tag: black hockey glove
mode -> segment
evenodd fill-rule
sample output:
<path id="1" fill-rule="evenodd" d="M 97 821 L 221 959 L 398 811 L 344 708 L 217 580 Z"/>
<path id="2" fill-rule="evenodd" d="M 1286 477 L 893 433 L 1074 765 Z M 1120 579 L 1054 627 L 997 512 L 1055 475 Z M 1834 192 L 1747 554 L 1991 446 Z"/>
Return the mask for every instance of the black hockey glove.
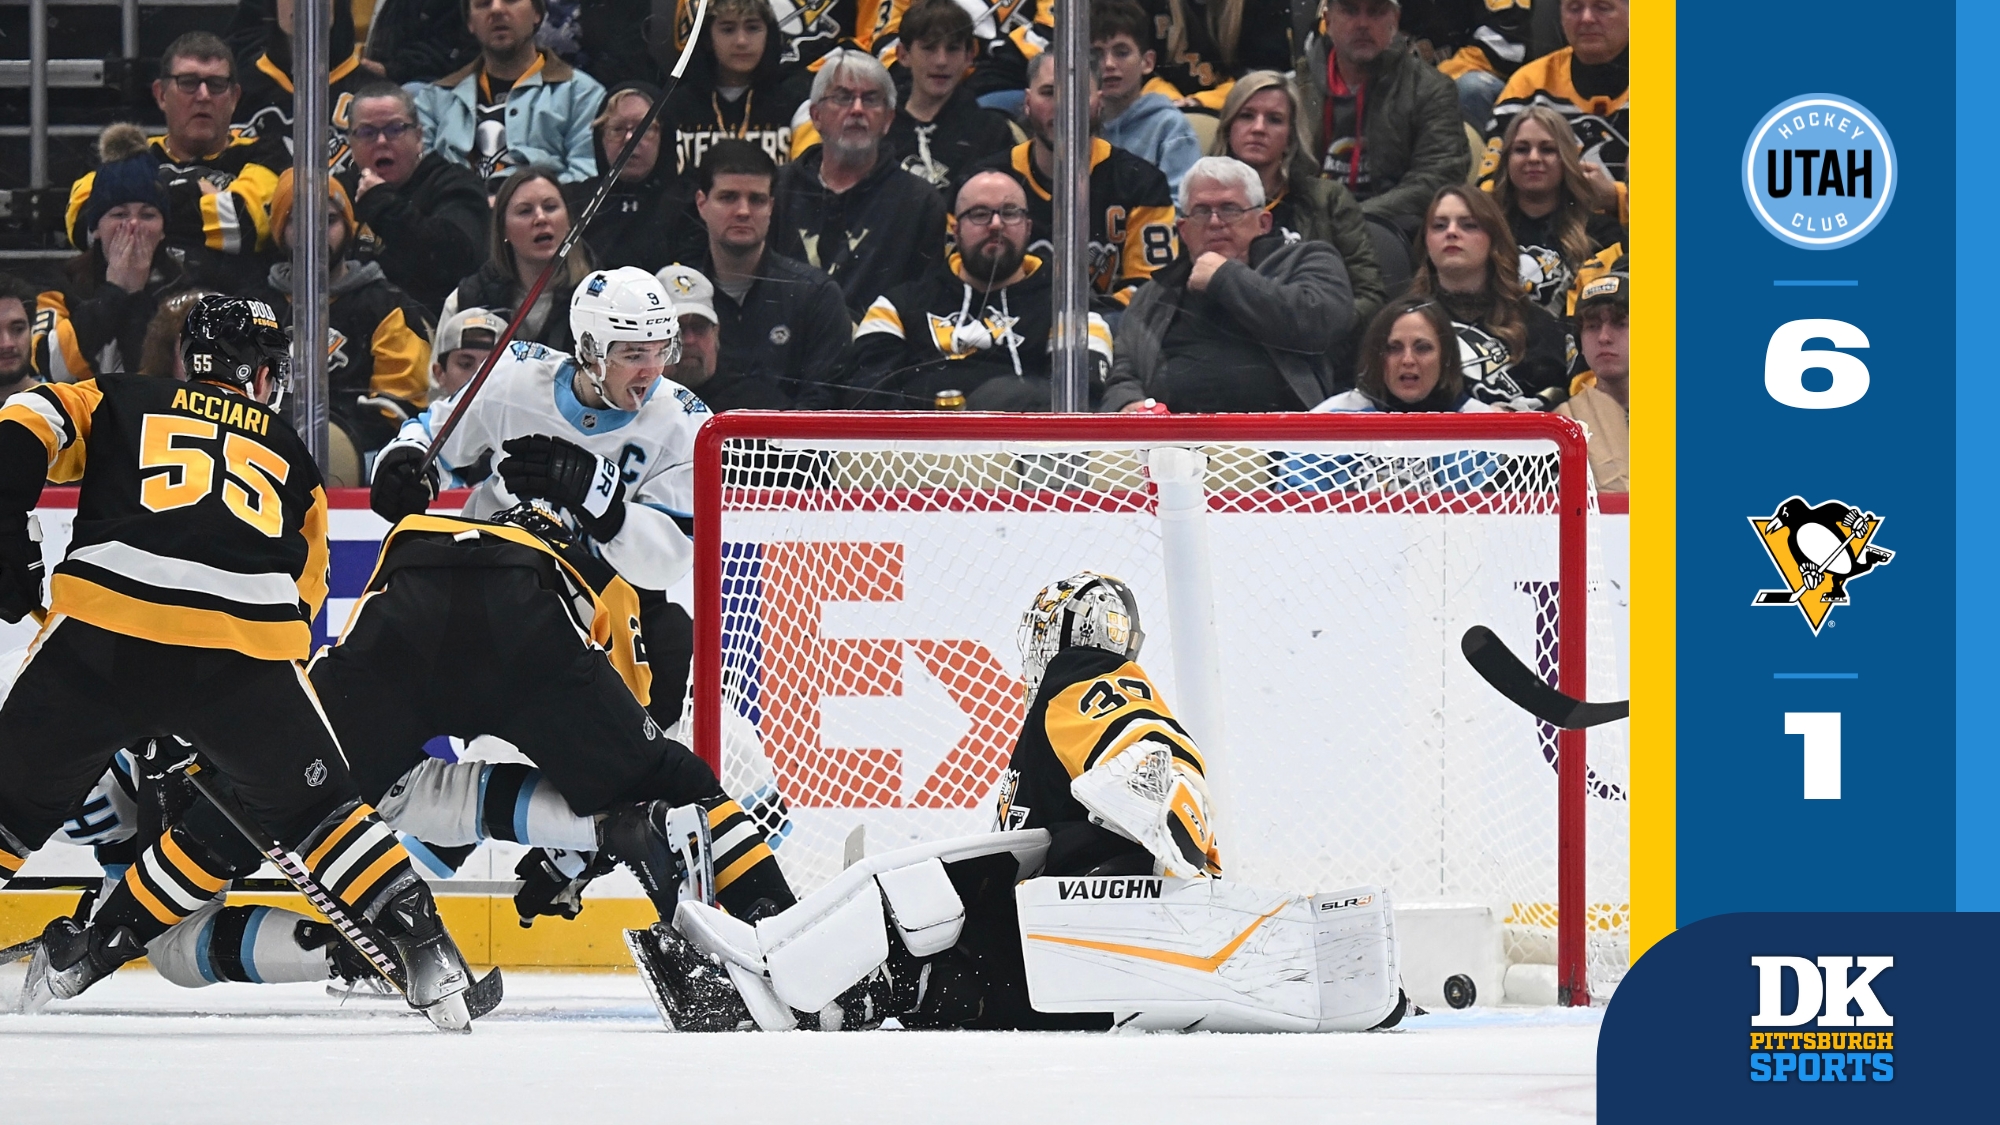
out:
<path id="1" fill-rule="evenodd" d="M 625 491 L 618 465 L 562 438 L 538 434 L 511 439 L 501 445 L 506 457 L 497 465 L 506 489 L 519 499 L 544 499 L 567 510 L 590 537 L 603 544 L 617 535 L 625 519 Z"/>
<path id="2" fill-rule="evenodd" d="M 402 446 L 385 450 L 377 460 L 371 485 L 370 506 L 378 515 L 393 524 L 408 516 L 426 511 L 439 492 L 435 469 L 428 473 L 422 471 L 426 451 L 412 446 Z"/>
<path id="3" fill-rule="evenodd" d="M 555 916 L 573 920 L 582 910 L 580 895 L 589 882 L 610 870 L 615 861 L 592 853 L 538 847 L 527 851 L 514 871 L 522 879 L 522 887 L 513 895 L 522 928 L 530 927 L 537 916 Z"/>
<path id="4" fill-rule="evenodd" d="M 13 625 L 42 605 L 42 579 L 44 567 L 41 543 L 29 532 L 28 517 L 15 517 L 5 521 L 0 530 L 0 620 Z"/>

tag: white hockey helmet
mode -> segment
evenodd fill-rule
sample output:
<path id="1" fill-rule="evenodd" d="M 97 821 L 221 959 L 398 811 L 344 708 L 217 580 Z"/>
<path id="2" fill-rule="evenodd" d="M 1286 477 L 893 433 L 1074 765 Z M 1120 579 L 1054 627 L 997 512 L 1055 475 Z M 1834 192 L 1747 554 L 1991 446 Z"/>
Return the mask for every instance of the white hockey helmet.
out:
<path id="1" fill-rule="evenodd" d="M 1022 673 L 1028 699 L 1032 702 L 1049 662 L 1062 650 L 1074 647 L 1098 648 L 1135 660 L 1144 641 L 1136 597 L 1122 580 L 1092 571 L 1083 571 L 1043 588 L 1022 617 L 1017 637 L 1022 656 Z"/>
<path id="2" fill-rule="evenodd" d="M 669 293 L 652 273 L 629 266 L 591 272 L 575 287 L 570 304 L 570 324 L 578 359 L 601 393 L 602 364 L 611 344 L 622 341 L 648 342 L 669 341 L 666 363 L 671 368 L 680 359 L 680 331 L 677 312 Z"/>

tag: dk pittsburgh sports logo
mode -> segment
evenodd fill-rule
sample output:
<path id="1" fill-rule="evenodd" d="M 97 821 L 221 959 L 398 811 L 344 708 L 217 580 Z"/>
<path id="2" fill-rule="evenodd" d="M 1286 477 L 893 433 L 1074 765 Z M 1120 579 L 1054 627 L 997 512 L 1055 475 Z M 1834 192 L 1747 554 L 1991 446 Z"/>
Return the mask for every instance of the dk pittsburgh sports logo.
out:
<path id="1" fill-rule="evenodd" d="M 1893 956 L 1846 955 L 1809 958 L 1794 956 L 1751 956 L 1758 978 L 1758 1010 L 1751 1020 L 1749 1075 L 1751 1082 L 1881 1083 L 1895 1080 L 1893 1018 L 1873 991 L 1874 980 L 1895 965 Z M 1872 1029 L 1823 1031 L 1769 1030 L 1776 1028 L 1799 1028 L 1810 1023 L 1819 1028 Z M 1793 1002 L 1788 1012 L 1785 1001 L 1789 976 Z"/>
<path id="2" fill-rule="evenodd" d="M 1835 499 L 1812 507 L 1800 496 L 1792 496 L 1769 515 L 1746 517 L 1786 585 L 1784 589 L 1757 591 L 1753 606 L 1796 606 L 1817 636 L 1835 606 L 1848 604 L 1847 584 L 1893 559 L 1895 553 L 1872 543 L 1884 519 Z"/>

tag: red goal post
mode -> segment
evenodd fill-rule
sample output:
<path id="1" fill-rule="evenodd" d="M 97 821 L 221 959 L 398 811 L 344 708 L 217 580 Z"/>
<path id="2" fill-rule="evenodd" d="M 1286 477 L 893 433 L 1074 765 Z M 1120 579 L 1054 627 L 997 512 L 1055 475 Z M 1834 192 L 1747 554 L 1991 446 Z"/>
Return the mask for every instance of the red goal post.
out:
<path id="1" fill-rule="evenodd" d="M 1552 926 L 1561 1002 L 1589 1002 L 1591 929 L 1624 911 L 1622 885 L 1596 903 L 1586 884 L 1586 736 L 1542 727 L 1474 678 L 1455 648 L 1465 627 L 1487 623 L 1566 694 L 1587 699 L 1590 480 L 1582 427 L 1554 414 L 1013 415 L 839 412 L 732 412 L 710 419 L 698 438 L 695 468 L 693 744 L 737 797 L 758 784 L 781 795 L 789 814 L 777 855 L 803 891 L 837 872 L 841 849 L 988 828 L 985 790 L 1009 753 L 1022 714 L 1012 629 L 1035 590 L 1077 569 L 1105 569 L 1135 584 L 1149 641 L 1142 661 L 1212 756 L 1225 871 L 1254 879 L 1383 883 L 1399 896 L 1490 901 L 1512 924 Z M 1159 449 L 1194 450 L 1199 499 L 1191 516 L 1169 513 Z"/>

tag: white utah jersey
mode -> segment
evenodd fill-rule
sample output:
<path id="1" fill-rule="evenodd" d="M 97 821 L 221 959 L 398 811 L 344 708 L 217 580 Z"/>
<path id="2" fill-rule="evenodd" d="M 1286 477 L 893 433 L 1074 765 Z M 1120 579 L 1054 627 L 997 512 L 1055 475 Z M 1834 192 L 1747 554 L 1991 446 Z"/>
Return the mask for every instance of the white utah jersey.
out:
<path id="1" fill-rule="evenodd" d="M 495 366 L 458 427 L 450 435 L 437 461 L 449 474 L 445 487 L 474 487 L 462 515 L 484 519 L 518 502 L 506 489 L 496 467 L 506 457 L 500 446 L 512 438 L 540 434 L 563 438 L 618 465 L 625 488 L 626 519 L 612 541 L 595 544 L 599 554 L 635 587 L 662 591 L 677 582 L 692 568 L 692 543 L 683 528 L 692 519 L 693 465 L 696 434 L 711 412 L 693 393 L 663 377 L 637 411 L 585 407 L 574 393 L 575 364 L 571 357 L 536 343 L 514 341 Z M 463 389 L 405 424 L 392 446 L 428 448 L 431 434 L 454 411 Z"/>

